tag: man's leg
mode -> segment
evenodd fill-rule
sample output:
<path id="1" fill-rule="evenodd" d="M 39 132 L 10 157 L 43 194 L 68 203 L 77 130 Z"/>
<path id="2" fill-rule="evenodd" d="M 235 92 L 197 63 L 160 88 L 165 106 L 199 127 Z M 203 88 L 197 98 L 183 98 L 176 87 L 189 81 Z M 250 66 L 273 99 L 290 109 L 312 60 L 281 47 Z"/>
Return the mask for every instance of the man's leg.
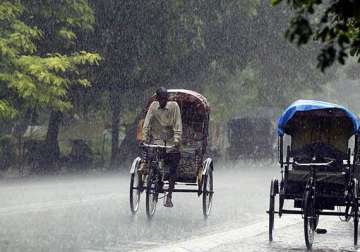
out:
<path id="1" fill-rule="evenodd" d="M 176 176 L 177 167 L 180 159 L 180 154 L 179 152 L 175 152 L 173 153 L 167 153 L 166 156 L 165 160 L 165 164 L 169 166 L 170 170 L 169 177 L 169 189 L 165 205 L 167 207 L 172 207 L 173 205 L 171 200 L 172 198 L 172 193 L 174 189 L 175 186 Z"/>

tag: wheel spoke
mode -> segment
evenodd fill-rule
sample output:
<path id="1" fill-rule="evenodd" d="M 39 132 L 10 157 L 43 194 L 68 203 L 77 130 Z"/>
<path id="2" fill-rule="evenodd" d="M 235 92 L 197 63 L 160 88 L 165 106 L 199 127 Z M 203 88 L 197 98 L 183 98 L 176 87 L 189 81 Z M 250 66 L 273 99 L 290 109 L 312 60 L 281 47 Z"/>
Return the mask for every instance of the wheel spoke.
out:
<path id="1" fill-rule="evenodd" d="M 212 200 L 213 192 L 212 194 L 213 188 L 213 176 L 211 171 L 210 173 L 205 175 L 203 179 L 203 214 L 206 219 L 210 214 L 212 204 Z"/>
<path id="2" fill-rule="evenodd" d="M 274 187 L 274 180 L 271 181 L 270 190 L 269 212 L 268 210 L 269 217 L 269 241 L 272 241 L 273 239 L 274 220 L 274 216 L 275 202 L 275 196 L 273 195 Z"/>
<path id="3" fill-rule="evenodd" d="M 304 197 L 303 207 L 304 215 L 304 226 L 305 242 L 308 249 L 311 249 L 314 240 L 316 225 L 318 217 L 315 212 L 315 207 L 313 203 L 313 199 L 310 191 L 306 191 Z"/>
<path id="4" fill-rule="evenodd" d="M 150 220 L 154 214 L 156 210 L 156 206 L 158 199 L 158 194 L 157 181 L 158 181 L 154 175 L 149 177 L 148 178 L 146 194 L 146 210 L 147 216 Z"/>
<path id="5" fill-rule="evenodd" d="M 137 163 L 135 168 L 135 172 L 131 174 L 130 181 L 130 209 L 133 215 L 137 213 L 139 207 L 139 203 L 141 195 L 140 176 L 138 172 L 137 173 L 139 163 Z"/>

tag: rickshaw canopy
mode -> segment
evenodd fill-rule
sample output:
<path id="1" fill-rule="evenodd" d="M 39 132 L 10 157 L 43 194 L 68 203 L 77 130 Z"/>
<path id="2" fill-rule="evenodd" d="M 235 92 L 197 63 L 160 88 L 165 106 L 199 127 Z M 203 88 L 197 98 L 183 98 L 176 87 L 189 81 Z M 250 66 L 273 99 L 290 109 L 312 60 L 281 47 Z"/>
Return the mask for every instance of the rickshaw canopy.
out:
<path id="1" fill-rule="evenodd" d="M 288 107 L 285 110 L 281 116 L 278 121 L 277 128 L 277 132 L 279 136 L 283 136 L 285 133 L 289 135 L 289 125 L 291 122 L 297 115 L 304 114 L 304 112 L 311 112 L 308 114 L 313 114 L 314 116 L 319 115 L 325 115 L 321 112 L 327 112 L 332 114 L 333 116 L 344 119 L 348 121 L 352 124 L 351 129 L 350 135 L 356 134 L 359 130 L 360 124 L 359 118 L 352 112 L 346 108 L 337 104 L 320 101 L 312 100 L 297 100 Z"/>

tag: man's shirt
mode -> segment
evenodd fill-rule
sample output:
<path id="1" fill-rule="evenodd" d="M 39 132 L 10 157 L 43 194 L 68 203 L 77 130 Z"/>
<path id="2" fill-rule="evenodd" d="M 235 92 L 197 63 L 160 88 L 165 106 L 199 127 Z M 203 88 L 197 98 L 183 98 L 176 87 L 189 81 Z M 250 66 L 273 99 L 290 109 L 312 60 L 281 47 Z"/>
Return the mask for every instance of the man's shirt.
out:
<path id="1" fill-rule="evenodd" d="M 177 103 L 173 101 L 168 101 L 164 108 L 160 108 L 158 100 L 151 103 L 151 104 L 145 118 L 143 128 L 143 132 L 144 140 L 148 142 L 150 141 L 154 143 L 160 144 L 164 144 L 165 140 L 167 145 L 173 145 L 175 141 L 180 143 L 182 134 L 182 125 L 180 109 Z"/>

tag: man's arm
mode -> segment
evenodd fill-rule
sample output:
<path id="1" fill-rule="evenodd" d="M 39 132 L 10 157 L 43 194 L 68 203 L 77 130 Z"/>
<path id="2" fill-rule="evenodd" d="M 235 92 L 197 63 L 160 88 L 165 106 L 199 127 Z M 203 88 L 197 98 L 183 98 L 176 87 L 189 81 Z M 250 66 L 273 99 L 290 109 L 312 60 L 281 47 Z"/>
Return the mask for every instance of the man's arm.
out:
<path id="1" fill-rule="evenodd" d="M 180 144 L 181 143 L 182 133 L 182 122 L 180 109 L 177 103 L 175 101 L 174 118 L 174 124 L 173 128 L 174 134 L 174 141 L 176 144 Z"/>
<path id="2" fill-rule="evenodd" d="M 143 128 L 143 141 L 145 142 L 149 142 L 150 140 L 150 134 L 149 136 L 150 130 L 150 123 L 153 115 L 154 107 L 155 109 L 155 104 L 156 103 L 152 102 L 149 108 L 144 121 Z"/>

